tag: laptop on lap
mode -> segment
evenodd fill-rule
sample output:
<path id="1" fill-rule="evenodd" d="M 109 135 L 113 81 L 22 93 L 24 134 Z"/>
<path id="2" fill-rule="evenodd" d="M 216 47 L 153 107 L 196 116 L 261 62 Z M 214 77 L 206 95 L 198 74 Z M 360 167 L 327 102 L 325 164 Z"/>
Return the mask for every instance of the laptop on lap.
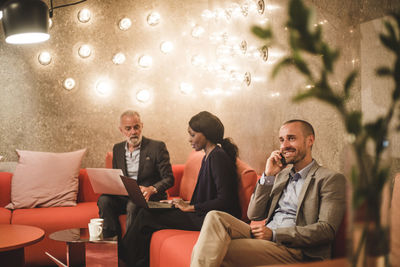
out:
<path id="1" fill-rule="evenodd" d="M 137 181 L 131 178 L 120 175 L 120 178 L 123 184 L 124 184 L 130 198 L 136 205 L 143 208 L 154 209 L 175 209 L 174 205 L 170 203 L 167 203 L 155 201 L 146 201 L 146 200 L 143 195 L 138 184 L 137 185 Z"/>

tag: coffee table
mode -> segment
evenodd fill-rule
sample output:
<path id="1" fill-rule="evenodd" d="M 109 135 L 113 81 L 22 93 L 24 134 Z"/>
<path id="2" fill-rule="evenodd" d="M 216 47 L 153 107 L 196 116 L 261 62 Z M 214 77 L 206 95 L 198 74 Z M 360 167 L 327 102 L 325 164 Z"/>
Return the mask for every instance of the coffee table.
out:
<path id="1" fill-rule="evenodd" d="M 80 266 L 84 263 L 87 267 L 94 266 L 113 266 L 118 267 L 118 245 L 117 236 L 110 238 L 105 238 L 101 237 L 96 239 L 91 239 L 87 228 L 74 228 L 72 229 L 68 229 L 55 232 L 49 235 L 50 239 L 63 242 L 66 242 L 67 247 L 66 256 L 67 262 L 65 264 L 47 252 L 45 253 L 59 266 Z"/>
<path id="2" fill-rule="evenodd" d="M 44 238 L 45 232 L 41 229 L 37 227 L 22 225 L 4 224 L 0 224 L 0 263 L 5 266 L 24 266 L 25 262 L 24 251 L 24 247 L 34 244 L 40 241 Z"/>

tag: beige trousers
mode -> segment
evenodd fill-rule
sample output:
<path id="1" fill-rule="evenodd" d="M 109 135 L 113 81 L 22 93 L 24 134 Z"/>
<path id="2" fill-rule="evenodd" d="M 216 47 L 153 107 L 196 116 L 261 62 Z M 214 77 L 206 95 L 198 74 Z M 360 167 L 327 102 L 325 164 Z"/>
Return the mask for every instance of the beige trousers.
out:
<path id="1" fill-rule="evenodd" d="M 273 264 L 286 263 L 293 263 L 301 261 L 303 259 L 301 250 L 288 248 L 266 240 L 252 239 L 250 226 L 244 222 L 226 213 L 218 211 L 210 211 L 205 218 L 198 240 L 192 251 L 191 267 L 198 267 L 241 266 L 241 267 Z"/>

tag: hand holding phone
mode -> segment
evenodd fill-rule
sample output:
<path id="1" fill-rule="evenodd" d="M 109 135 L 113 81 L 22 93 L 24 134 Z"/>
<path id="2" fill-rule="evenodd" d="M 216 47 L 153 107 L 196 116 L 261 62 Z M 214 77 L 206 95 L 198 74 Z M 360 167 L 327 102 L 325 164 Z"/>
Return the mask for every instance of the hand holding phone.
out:
<path id="1" fill-rule="evenodd" d="M 270 156 L 267 160 L 265 169 L 264 173 L 268 176 L 274 176 L 278 173 L 284 168 L 286 167 L 287 163 L 283 155 L 280 150 L 276 150 L 272 152 Z"/>

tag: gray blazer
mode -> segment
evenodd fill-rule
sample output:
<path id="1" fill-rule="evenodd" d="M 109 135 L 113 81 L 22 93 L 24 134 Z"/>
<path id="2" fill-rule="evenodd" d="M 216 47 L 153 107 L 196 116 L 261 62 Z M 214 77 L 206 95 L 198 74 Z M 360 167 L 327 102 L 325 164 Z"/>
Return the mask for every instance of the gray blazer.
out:
<path id="1" fill-rule="evenodd" d="M 301 249 L 306 258 L 315 259 L 326 259 L 331 258 L 332 252 L 332 245 L 343 218 L 346 207 L 346 179 L 342 174 L 336 173 L 319 165 L 315 161 L 306 178 L 300 194 L 296 218 L 296 226 L 276 229 L 276 242 L 285 246 L 293 248 Z M 270 221 L 284 189 L 288 183 L 290 168 L 286 168 L 276 175 L 274 185 L 262 185 L 257 183 L 255 190 L 251 197 L 248 210 L 248 217 L 252 220 L 263 220 Z"/>
<path id="2" fill-rule="evenodd" d="M 166 199 L 166 193 L 164 192 L 174 184 L 174 179 L 168 151 L 164 142 L 154 140 L 142 137 L 140 152 L 138 176 L 137 184 L 144 186 L 153 186 L 157 189 L 158 193 L 151 196 L 151 200 L 155 200 Z M 125 151 L 126 141 L 114 145 L 113 150 L 113 159 L 112 164 L 113 168 L 122 170 L 125 176 L 127 176 L 127 169 L 125 157 Z"/>

